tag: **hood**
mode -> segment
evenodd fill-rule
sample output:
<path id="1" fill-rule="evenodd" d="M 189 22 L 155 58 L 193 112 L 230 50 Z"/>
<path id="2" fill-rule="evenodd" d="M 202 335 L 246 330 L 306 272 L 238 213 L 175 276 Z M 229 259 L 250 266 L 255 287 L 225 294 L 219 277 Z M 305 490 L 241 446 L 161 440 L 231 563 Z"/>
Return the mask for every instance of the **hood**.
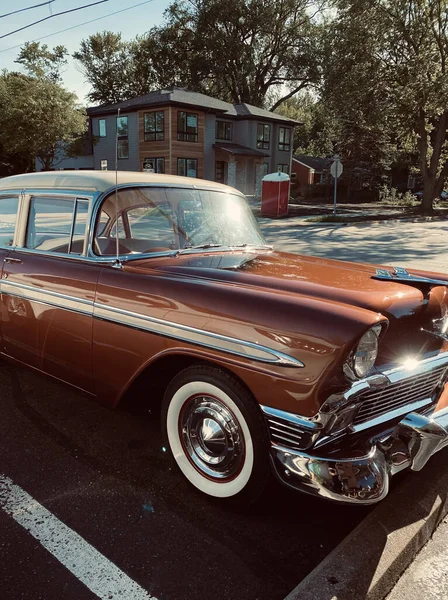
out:
<path id="1" fill-rule="evenodd" d="M 379 313 L 391 319 L 419 314 L 430 302 L 429 295 L 411 284 L 400 283 L 392 280 L 379 280 L 371 278 L 376 274 L 377 265 L 352 263 L 293 254 L 276 252 L 251 253 L 243 252 L 217 252 L 206 254 L 180 254 L 174 257 L 168 257 L 154 263 L 154 258 L 129 263 L 125 268 L 139 271 L 154 270 L 175 273 L 179 275 L 247 286 L 302 295 L 364 308 Z M 446 287 L 436 287 L 430 295 L 439 307 L 446 294 Z"/>

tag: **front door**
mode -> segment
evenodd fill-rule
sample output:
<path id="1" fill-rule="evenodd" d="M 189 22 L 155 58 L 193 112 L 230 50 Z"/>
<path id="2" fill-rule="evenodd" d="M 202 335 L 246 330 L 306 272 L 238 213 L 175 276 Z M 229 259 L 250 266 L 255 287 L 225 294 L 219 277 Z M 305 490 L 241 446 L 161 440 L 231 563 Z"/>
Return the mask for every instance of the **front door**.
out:
<path id="1" fill-rule="evenodd" d="M 29 218 L 22 244 L 13 249 L 7 256 L 2 276 L 3 352 L 16 359 L 89 392 L 93 392 L 92 355 L 92 332 L 93 304 L 101 265 L 83 259 L 90 200 L 73 197 L 34 196 L 28 199 Z"/>

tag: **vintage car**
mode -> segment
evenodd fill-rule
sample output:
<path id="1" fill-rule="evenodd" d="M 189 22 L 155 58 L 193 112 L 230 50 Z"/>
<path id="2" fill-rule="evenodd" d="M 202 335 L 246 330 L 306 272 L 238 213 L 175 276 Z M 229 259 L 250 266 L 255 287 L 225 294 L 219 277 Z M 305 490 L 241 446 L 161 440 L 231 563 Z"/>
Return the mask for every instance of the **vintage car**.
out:
<path id="1" fill-rule="evenodd" d="M 1 326 L 1 355 L 79 388 L 108 406 L 115 407 L 138 388 L 145 391 L 148 410 L 159 410 L 167 448 L 181 472 L 198 491 L 227 503 L 252 503 L 262 492 L 272 472 L 289 487 L 326 498 L 353 504 L 371 504 L 387 496 L 391 476 L 404 469 L 420 470 L 434 453 L 448 444 L 448 275 L 336 261 L 277 252 L 265 243 L 244 195 L 229 187 L 203 180 L 134 172 L 70 171 L 20 175 L 0 180 Z"/>

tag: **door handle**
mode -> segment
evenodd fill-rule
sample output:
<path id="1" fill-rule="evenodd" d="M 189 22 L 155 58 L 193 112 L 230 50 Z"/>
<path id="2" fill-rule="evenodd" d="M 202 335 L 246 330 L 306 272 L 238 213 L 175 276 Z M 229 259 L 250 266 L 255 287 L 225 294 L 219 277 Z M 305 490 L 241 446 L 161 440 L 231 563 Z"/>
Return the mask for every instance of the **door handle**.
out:
<path id="1" fill-rule="evenodd" d="M 5 263 L 10 263 L 8 264 L 15 263 L 22 264 L 22 260 L 17 258 L 10 257 L 6 257 L 4 260 Z"/>

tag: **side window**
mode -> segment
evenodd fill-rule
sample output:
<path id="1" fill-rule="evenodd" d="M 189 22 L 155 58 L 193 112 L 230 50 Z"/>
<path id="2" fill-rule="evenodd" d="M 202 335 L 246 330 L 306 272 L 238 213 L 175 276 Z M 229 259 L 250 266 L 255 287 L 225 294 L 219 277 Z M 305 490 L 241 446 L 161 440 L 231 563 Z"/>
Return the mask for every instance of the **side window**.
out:
<path id="1" fill-rule="evenodd" d="M 83 250 L 87 221 L 88 205 L 86 201 L 70 199 L 38 197 L 33 197 L 31 200 L 25 247 L 46 252 L 81 254 Z"/>
<path id="2" fill-rule="evenodd" d="M 73 231 L 70 242 L 69 253 L 74 254 L 81 254 L 83 250 L 85 237 L 87 228 L 87 222 L 89 205 L 87 201 L 78 200 L 76 203 L 75 213 L 73 225 Z"/>
<path id="3" fill-rule="evenodd" d="M 0 200 L 0 247 L 9 247 L 13 245 L 14 234 L 15 230 L 18 208 L 18 197 L 2 197 Z"/>

